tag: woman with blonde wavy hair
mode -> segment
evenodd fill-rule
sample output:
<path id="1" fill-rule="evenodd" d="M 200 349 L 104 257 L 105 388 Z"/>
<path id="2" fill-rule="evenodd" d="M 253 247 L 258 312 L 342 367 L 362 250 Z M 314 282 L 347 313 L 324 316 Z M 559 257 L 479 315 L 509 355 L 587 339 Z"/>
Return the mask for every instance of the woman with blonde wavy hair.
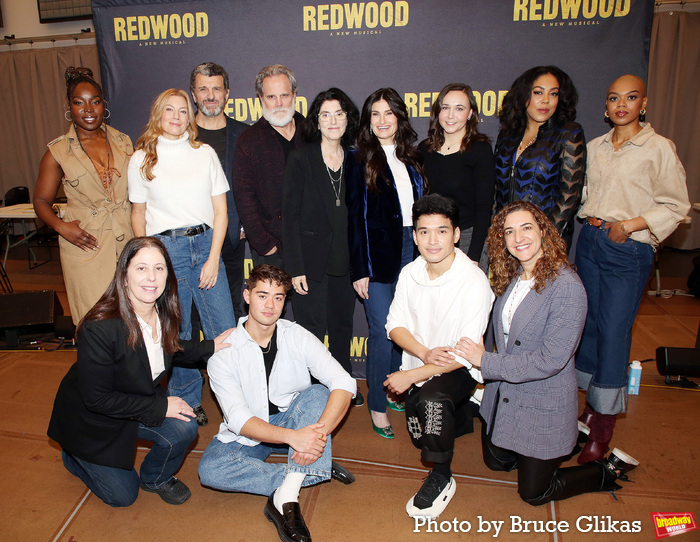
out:
<path id="1" fill-rule="evenodd" d="M 132 203 L 131 223 L 136 236 L 155 236 L 164 243 L 171 258 L 178 282 L 181 313 L 180 339 L 188 340 L 192 337 L 190 311 L 193 301 L 198 312 L 205 338 L 212 339 L 236 324 L 220 251 L 227 228 L 226 193 L 229 187 L 216 153 L 210 146 L 197 141 L 197 127 L 191 102 L 186 91 L 172 88 L 165 91 L 156 98 L 151 109 L 149 121 L 137 143 L 128 170 L 129 199 Z M 175 367 L 169 385 L 169 392 L 182 398 L 193 408 L 199 424 L 203 425 L 208 421 L 201 406 L 202 378 L 199 370 Z"/>
<path id="2" fill-rule="evenodd" d="M 578 433 L 577 419 L 578 399 L 574 355 L 580 340 L 586 316 L 586 293 L 579 278 L 567 262 L 565 242 L 545 213 L 532 203 L 518 201 L 506 205 L 495 217 L 488 235 L 489 256 L 495 281 L 493 287 L 498 298 L 494 305 L 491 327 L 497 351 L 485 351 L 483 343 L 477 344 L 469 338 L 462 338 L 455 348 L 470 362 L 481 369 L 486 384 L 480 411 L 482 419 L 482 451 L 485 464 L 492 470 L 507 471 L 518 469 L 518 491 L 522 500 L 534 506 L 588 492 L 620 489 L 616 482 L 639 464 L 635 459 L 616 448 L 608 458 L 577 467 L 563 468 L 558 467 L 574 451 Z"/>

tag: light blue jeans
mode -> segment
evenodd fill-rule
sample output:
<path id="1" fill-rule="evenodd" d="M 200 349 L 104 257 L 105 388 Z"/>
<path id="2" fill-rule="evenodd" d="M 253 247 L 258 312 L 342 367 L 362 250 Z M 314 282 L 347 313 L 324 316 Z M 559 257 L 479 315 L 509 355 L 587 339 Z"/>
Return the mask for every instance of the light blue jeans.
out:
<path id="1" fill-rule="evenodd" d="M 294 450 L 287 446 L 262 443 L 255 446 L 248 446 L 237 442 L 223 443 L 215 437 L 206 449 L 199 463 L 199 474 L 202 485 L 223 491 L 251 493 L 268 496 L 279 487 L 287 474 L 294 472 L 307 474 L 302 486 L 308 486 L 330 479 L 332 459 L 331 436 L 328 434 L 328 440 L 323 453 L 320 458 L 310 465 L 304 467 L 300 466 L 291 459 Z M 270 416 L 269 424 L 290 429 L 299 429 L 317 422 L 325 408 L 330 394 L 326 386 L 315 384 L 301 392 L 292 402 L 287 411 Z M 288 453 L 287 463 L 267 463 L 266 460 L 271 453 Z"/>
<path id="2" fill-rule="evenodd" d="M 216 285 L 208 290 L 199 288 L 199 278 L 203 265 L 208 259 L 211 248 L 213 230 L 209 229 L 195 236 L 166 236 L 156 235 L 165 245 L 172 262 L 178 282 L 178 292 L 181 314 L 180 338 L 188 341 L 191 337 L 191 316 L 190 312 L 193 300 L 199 314 L 205 339 L 213 339 L 224 331 L 235 326 L 235 318 L 223 260 L 219 259 L 219 270 Z M 203 381 L 199 369 L 174 367 L 169 382 L 168 393 L 182 398 L 193 408 L 201 405 L 201 398 Z"/>

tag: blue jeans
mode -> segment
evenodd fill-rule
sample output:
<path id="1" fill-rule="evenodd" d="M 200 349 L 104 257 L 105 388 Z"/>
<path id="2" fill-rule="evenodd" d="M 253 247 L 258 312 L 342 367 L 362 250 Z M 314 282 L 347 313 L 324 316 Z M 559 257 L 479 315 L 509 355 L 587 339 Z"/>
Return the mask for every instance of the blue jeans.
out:
<path id="1" fill-rule="evenodd" d="M 202 485 L 224 491 L 243 492 L 268 496 L 279 487 L 287 474 L 294 472 L 307 474 L 302 486 L 312 485 L 330 479 L 332 458 L 331 443 L 331 436 L 328 434 L 328 441 L 320 458 L 310 465 L 304 467 L 300 466 L 291 459 L 294 450 L 287 446 L 262 443 L 255 446 L 248 446 L 238 442 L 224 443 L 215 437 L 206 449 L 199 463 L 199 474 Z M 330 393 L 323 385 L 315 384 L 302 391 L 292 402 L 287 411 L 270 416 L 269 424 L 290 429 L 300 429 L 318 421 L 326 406 Z M 267 463 L 266 460 L 271 453 L 288 453 L 287 463 Z"/>
<path id="2" fill-rule="evenodd" d="M 628 239 L 623 243 L 616 243 L 610 240 L 607 231 L 585 223 L 579 238 L 576 253 L 577 271 L 585 287 L 588 299 L 588 309 L 586 321 L 576 361 L 576 365 L 579 387 L 587 390 L 586 400 L 593 409 L 602 414 L 614 414 L 625 412 L 627 408 L 627 376 L 631 345 L 632 328 L 650 272 L 654 252 L 652 246 Z"/>
<path id="3" fill-rule="evenodd" d="M 398 371 L 401 364 L 401 356 L 402 352 L 392 341 L 388 339 L 385 327 L 390 306 L 393 299 L 398 280 L 398 276 L 392 283 L 381 283 L 370 280 L 368 292 L 369 298 L 364 300 L 364 306 L 368 324 L 367 354 L 366 363 L 366 374 L 368 389 L 367 403 L 370 410 L 382 413 L 386 412 L 386 395 L 383 384 L 388 374 Z M 403 227 L 401 269 L 413 260 L 414 246 L 411 227 Z"/>
<path id="4" fill-rule="evenodd" d="M 139 424 L 138 438 L 153 442 L 153 446 L 142 462 L 139 476 L 134 468 L 129 470 L 95 464 L 74 456 L 63 450 L 62 455 L 63 462 L 67 470 L 82 480 L 91 491 L 108 505 L 116 507 L 129 506 L 137 499 L 140 481 L 152 489 L 157 489 L 170 480 L 181 465 L 188 447 L 197 435 L 198 427 L 195 421 L 186 422 L 167 417 L 159 427 L 149 427 Z"/>
<path id="5" fill-rule="evenodd" d="M 199 314 L 203 332 L 206 339 L 213 339 L 224 331 L 235 326 L 235 318 L 224 265 L 220 257 L 217 284 L 208 290 L 199 288 L 199 277 L 203 266 L 210 255 L 213 230 L 209 229 L 195 236 L 154 236 L 163 242 L 171 259 L 178 282 L 178 292 L 181 314 L 180 338 L 188 341 L 191 337 L 191 317 L 190 312 L 193 300 Z M 180 397 L 193 407 L 200 406 L 203 381 L 200 371 L 196 369 L 174 367 L 168 386 L 168 394 Z"/>

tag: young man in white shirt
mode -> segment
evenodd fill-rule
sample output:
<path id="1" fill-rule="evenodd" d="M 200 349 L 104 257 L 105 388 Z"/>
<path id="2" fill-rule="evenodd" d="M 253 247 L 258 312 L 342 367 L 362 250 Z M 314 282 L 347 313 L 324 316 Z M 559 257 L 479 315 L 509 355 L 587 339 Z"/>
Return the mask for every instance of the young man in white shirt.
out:
<path id="1" fill-rule="evenodd" d="M 473 431 L 473 406 L 470 402 L 477 383 L 483 381 L 479 370 L 458 356 L 453 347 L 460 338 L 466 336 L 479 343 L 485 332 L 494 298 L 486 275 L 461 250 L 454 248 L 460 237 L 458 209 L 454 201 L 434 193 L 417 201 L 413 205 L 413 234 L 420 256 L 401 271 L 387 320 L 386 329 L 390 339 L 403 349 L 402 369 L 388 376 L 385 385 L 396 394 L 406 393 L 406 422 L 413 444 L 422 451 L 422 459 L 434 466 L 420 489 L 407 503 L 406 509 L 409 516 L 438 517 L 454 495 L 456 484 L 451 472 L 451 465 L 455 438 Z"/>
<path id="2" fill-rule="evenodd" d="M 269 521 L 274 523 L 282 540 L 310 541 L 310 535 L 299 509 L 298 498 L 301 487 L 314 484 L 334 478 L 347 484 L 355 480 L 351 473 L 331 460 L 331 433 L 343 418 L 356 391 L 356 382 L 328 352 L 323 343 L 299 325 L 280 318 L 292 279 L 283 269 L 262 264 L 251 271 L 243 298 L 249 305 L 249 316 L 243 320 L 226 341 L 232 345 L 228 354 L 211 357 L 207 366 L 211 387 L 216 396 L 224 417 L 220 430 L 203 454 L 198 468 L 202 485 L 225 491 L 245 492 L 269 496 L 264 512 Z M 287 463 L 269 463 L 265 461 L 272 452 L 288 453 Z M 322 383 L 311 385 L 311 374 Z"/>

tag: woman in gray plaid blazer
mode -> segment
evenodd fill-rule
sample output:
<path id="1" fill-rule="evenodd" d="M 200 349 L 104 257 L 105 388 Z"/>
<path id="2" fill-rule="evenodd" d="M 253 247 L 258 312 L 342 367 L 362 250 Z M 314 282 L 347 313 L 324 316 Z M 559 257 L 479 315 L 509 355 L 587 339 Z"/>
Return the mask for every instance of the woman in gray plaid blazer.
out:
<path id="1" fill-rule="evenodd" d="M 637 460 L 615 448 L 609 458 L 576 467 L 558 468 L 562 461 L 571 455 L 577 440 L 577 386 L 573 356 L 579 343 L 586 316 L 587 299 L 582 283 L 567 261 L 565 244 L 549 219 L 532 203 L 518 201 L 510 204 L 495 216 L 487 238 L 494 280 L 493 288 L 498 298 L 495 302 L 491 325 L 497 352 L 486 352 L 483 345 L 464 338 L 456 345 L 468 361 L 481 368 L 486 385 L 480 412 L 482 419 L 482 445 L 484 461 L 491 470 L 508 471 L 518 468 L 518 492 L 524 501 L 536 505 L 588 492 L 618 489 L 616 481 L 639 464 Z"/>

